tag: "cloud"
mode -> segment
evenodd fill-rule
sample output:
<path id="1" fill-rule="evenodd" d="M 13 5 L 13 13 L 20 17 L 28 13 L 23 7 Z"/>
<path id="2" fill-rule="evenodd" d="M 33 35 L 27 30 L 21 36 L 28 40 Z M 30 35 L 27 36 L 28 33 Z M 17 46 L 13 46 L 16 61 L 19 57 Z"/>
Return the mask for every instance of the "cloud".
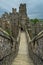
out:
<path id="1" fill-rule="evenodd" d="M 20 2 L 21 3 L 26 3 L 27 5 L 27 13 L 30 18 L 38 17 L 39 18 L 43 17 L 42 12 L 43 14 L 43 0 L 38 1 L 40 0 L 0 0 L 0 7 L 1 7 L 10 11 L 11 11 L 12 7 L 17 8 L 18 11 L 19 9 Z"/>

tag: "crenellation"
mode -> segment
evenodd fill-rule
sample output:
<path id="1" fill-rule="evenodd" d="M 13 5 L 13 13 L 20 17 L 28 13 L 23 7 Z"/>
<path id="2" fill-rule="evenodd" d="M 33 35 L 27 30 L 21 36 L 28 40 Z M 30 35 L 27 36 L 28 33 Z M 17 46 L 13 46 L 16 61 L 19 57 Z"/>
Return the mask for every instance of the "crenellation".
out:
<path id="1" fill-rule="evenodd" d="M 26 4 L 20 4 L 19 11 L 20 14 L 23 15 L 27 15 L 26 6 Z"/>
<path id="2" fill-rule="evenodd" d="M 12 13 L 15 14 L 16 14 L 17 11 L 15 7 L 15 10 L 13 7 L 12 9 Z"/>

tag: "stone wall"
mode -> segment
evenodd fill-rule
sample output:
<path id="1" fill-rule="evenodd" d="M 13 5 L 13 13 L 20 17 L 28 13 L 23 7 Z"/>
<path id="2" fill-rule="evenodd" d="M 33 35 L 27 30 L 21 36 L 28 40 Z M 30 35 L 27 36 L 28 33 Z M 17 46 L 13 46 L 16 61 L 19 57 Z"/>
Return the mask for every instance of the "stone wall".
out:
<path id="1" fill-rule="evenodd" d="M 30 57 L 33 61 L 35 65 L 43 65 L 43 41 L 42 42 L 43 38 L 40 38 L 38 41 L 39 43 L 37 44 L 37 42 L 35 42 L 35 45 L 34 42 L 31 42 L 31 39 L 26 29 L 27 44 L 28 43 L 28 51 L 29 51 L 29 55 L 30 55 Z M 31 43 L 30 42 L 31 42 Z"/>
<path id="2" fill-rule="evenodd" d="M 19 30 L 19 14 L 15 11 L 17 10 L 13 8 L 11 15 L 10 13 L 10 17 L 11 29 L 11 34 L 14 38 L 18 38 L 17 37 Z"/>
<path id="3" fill-rule="evenodd" d="M 34 25 L 34 23 L 31 23 L 32 33 L 33 37 L 39 33 L 39 32 L 43 30 L 43 22 L 40 21 L 38 22 Z"/>
<path id="4" fill-rule="evenodd" d="M 19 19 L 21 27 L 24 29 L 25 27 L 25 25 L 27 21 L 27 13 L 26 4 L 20 4 L 19 11 L 19 17 L 20 21 Z"/>
<path id="5" fill-rule="evenodd" d="M 6 39 L 1 36 L 0 37 L 0 60 L 3 59 L 3 58 L 11 53 L 11 48 L 12 42 L 11 44 L 10 40 Z"/>
<path id="6" fill-rule="evenodd" d="M 20 4 L 19 11 L 20 14 L 23 15 L 27 15 L 26 6 L 26 4 Z"/>
<path id="7" fill-rule="evenodd" d="M 10 64 L 11 65 L 13 60 L 16 56 L 18 53 L 20 40 L 20 31 L 19 29 L 19 33 L 17 37 L 17 40 L 16 40 L 12 37 L 10 37 L 10 40 L 5 38 L 2 36 L 0 36 L 0 65 L 9 65 Z M 4 35 L 5 35 L 5 34 L 4 33 Z"/>

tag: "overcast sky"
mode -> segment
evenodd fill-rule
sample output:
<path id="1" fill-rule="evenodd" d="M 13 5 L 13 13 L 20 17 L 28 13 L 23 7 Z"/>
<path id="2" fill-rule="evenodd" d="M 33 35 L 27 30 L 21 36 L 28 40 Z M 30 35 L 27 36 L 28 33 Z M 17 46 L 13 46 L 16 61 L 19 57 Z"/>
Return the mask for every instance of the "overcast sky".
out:
<path id="1" fill-rule="evenodd" d="M 41 18 L 42 20 L 43 16 L 43 0 L 0 0 L 0 9 L 1 7 L 8 10 L 8 11 L 12 11 L 11 10 L 13 7 L 18 9 L 16 10 L 18 11 L 20 3 L 26 3 L 27 9 L 27 13 L 30 19 L 31 18 Z"/>

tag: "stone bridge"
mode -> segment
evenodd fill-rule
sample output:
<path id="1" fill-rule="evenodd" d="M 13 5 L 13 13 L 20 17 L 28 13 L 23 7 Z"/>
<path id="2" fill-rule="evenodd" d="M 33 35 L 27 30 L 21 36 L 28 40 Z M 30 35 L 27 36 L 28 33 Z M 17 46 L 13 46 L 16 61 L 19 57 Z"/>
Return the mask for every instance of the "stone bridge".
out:
<path id="1" fill-rule="evenodd" d="M 43 37 L 43 31 L 40 32 L 39 34 L 38 34 L 31 40 L 31 38 L 30 38 L 29 33 L 27 32 L 27 30 L 24 31 L 19 30 L 19 33 L 17 39 L 16 40 L 6 32 L 4 30 L 0 28 L 0 65 L 43 65 L 43 51 L 42 48 L 43 48 L 43 46 L 41 46 L 41 48 L 38 50 L 38 49 L 40 45 L 39 45 L 39 42 L 38 45 L 38 46 L 36 41 Z M 34 43 L 34 40 L 35 40 L 35 43 Z M 43 45 L 42 43 L 41 44 Z M 40 53 L 40 52 L 42 52 Z M 39 51 L 39 52 L 38 51 Z M 38 54 L 39 53 L 39 54 Z"/>

